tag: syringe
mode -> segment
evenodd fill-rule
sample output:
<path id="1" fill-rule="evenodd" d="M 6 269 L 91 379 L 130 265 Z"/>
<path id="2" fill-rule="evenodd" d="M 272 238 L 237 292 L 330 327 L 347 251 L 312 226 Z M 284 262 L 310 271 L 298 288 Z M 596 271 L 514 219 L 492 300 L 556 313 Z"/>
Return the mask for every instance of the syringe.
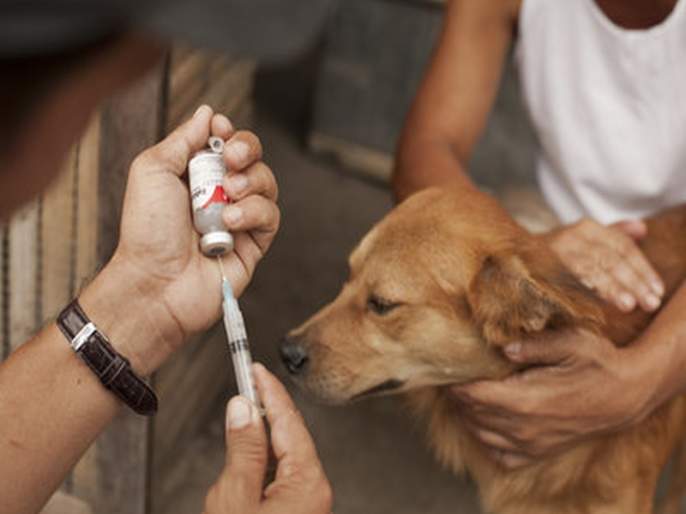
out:
<path id="1" fill-rule="evenodd" d="M 239 394 L 250 400 L 262 412 L 261 403 L 255 385 L 252 373 L 252 360 L 244 320 L 230 283 L 225 275 L 221 259 L 218 257 L 222 278 L 223 307 L 224 323 L 238 388 Z"/>

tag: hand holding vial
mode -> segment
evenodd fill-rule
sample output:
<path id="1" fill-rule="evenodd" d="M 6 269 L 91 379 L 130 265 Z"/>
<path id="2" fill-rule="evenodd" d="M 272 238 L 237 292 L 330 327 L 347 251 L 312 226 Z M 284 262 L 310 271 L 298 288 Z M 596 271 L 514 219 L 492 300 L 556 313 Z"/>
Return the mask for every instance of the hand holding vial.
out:
<path id="1" fill-rule="evenodd" d="M 224 178 L 227 172 L 223 159 L 224 141 L 219 137 L 213 136 L 208 139 L 208 149 L 199 151 L 189 160 L 188 169 L 194 224 L 195 228 L 202 236 L 199 243 L 201 251 L 208 257 L 216 255 L 221 273 L 224 323 L 239 393 L 252 402 L 260 410 L 261 406 L 251 371 L 252 361 L 244 320 L 230 283 L 224 272 L 221 257 L 233 250 L 233 238 L 224 225 L 222 215 L 224 208 L 230 201 L 223 187 Z"/>

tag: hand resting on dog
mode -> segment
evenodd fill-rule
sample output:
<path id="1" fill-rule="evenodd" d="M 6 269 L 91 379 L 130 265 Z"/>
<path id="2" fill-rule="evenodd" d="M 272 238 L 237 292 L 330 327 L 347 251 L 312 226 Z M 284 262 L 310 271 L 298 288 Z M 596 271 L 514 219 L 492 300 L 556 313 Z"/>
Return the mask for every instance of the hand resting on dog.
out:
<path id="1" fill-rule="evenodd" d="M 596 291 L 601 298 L 616 305 L 620 311 L 630 312 L 638 305 L 647 312 L 655 311 L 660 305 L 665 289 L 661 279 L 635 242 L 647 235 L 647 229 L 644 222 L 637 220 L 628 220 L 605 226 L 590 219 L 584 219 L 574 224 L 565 226 L 551 232 L 548 237 L 549 245 L 569 270 L 588 287 Z"/>
<path id="2" fill-rule="evenodd" d="M 683 373 L 686 357 L 686 352 L 679 342 L 686 332 L 682 319 L 683 310 L 686 306 L 686 291 L 682 286 L 658 314 L 646 331 L 628 347 L 617 348 L 611 340 L 584 332 L 563 333 L 509 344 L 504 351 L 509 360 L 529 368 L 502 381 L 481 381 L 452 388 L 458 404 L 459 415 L 474 435 L 491 450 L 492 454 L 506 467 L 520 467 L 534 460 L 554 455 L 586 438 L 603 433 L 617 431 L 639 422 L 665 402 L 686 389 L 686 380 Z"/>

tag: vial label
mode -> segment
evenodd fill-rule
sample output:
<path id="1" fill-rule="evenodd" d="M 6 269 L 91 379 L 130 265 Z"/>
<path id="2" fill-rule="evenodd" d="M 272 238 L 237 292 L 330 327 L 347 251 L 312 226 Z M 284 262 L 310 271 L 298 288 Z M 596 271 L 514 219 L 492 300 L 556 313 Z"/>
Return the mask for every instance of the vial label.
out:
<path id="1" fill-rule="evenodd" d="M 223 189 L 222 182 L 225 172 L 225 168 L 221 156 L 216 154 L 211 154 L 205 153 L 192 158 L 189 163 L 189 183 L 191 192 L 192 208 L 195 211 L 205 209 L 210 205 L 216 203 L 228 203 L 229 199 Z"/>

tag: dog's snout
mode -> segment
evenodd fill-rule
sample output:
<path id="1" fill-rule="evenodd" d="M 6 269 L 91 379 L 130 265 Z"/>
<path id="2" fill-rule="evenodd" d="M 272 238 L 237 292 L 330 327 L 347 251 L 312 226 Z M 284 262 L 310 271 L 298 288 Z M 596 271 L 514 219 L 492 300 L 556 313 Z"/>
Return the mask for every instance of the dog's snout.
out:
<path id="1" fill-rule="evenodd" d="M 280 351 L 281 358 L 289 372 L 294 375 L 302 373 L 309 359 L 306 348 L 298 341 L 287 336 L 283 340 L 281 344 Z"/>

